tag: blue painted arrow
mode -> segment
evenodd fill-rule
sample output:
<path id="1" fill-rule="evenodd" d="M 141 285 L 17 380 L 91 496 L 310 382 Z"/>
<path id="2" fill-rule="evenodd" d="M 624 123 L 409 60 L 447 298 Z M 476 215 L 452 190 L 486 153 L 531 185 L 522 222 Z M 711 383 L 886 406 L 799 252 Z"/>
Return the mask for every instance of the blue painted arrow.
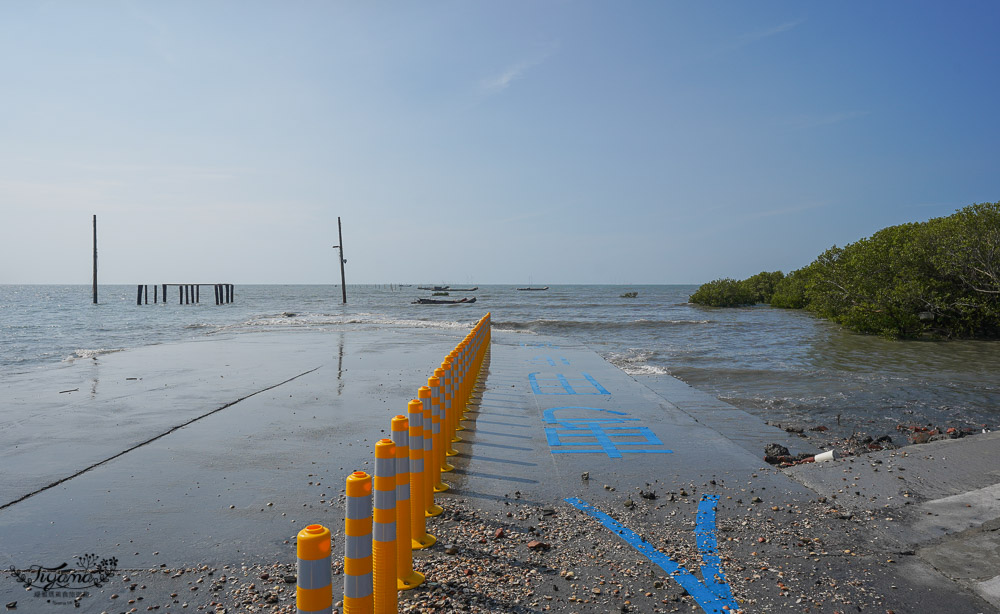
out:
<path id="1" fill-rule="evenodd" d="M 697 547 L 702 556 L 701 570 L 704 581 L 699 579 L 688 570 L 641 538 L 638 534 L 622 525 L 617 521 L 579 498 L 566 498 L 567 502 L 596 519 L 663 570 L 692 596 L 701 608 L 708 614 L 728 614 L 739 609 L 721 569 L 715 534 L 715 507 L 718 500 L 718 495 L 703 495 L 699 504 L 695 532 Z M 723 610 L 723 606 L 728 606 L 728 610 Z"/>

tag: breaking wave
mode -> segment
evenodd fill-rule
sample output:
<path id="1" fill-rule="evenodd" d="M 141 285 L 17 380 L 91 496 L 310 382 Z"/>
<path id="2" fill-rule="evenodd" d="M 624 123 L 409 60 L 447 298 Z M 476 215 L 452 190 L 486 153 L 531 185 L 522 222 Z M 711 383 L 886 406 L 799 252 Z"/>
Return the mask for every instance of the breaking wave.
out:
<path id="1" fill-rule="evenodd" d="M 62 362 L 72 362 L 79 359 L 96 358 L 99 356 L 124 351 L 126 348 L 102 348 L 100 349 L 78 349 L 72 354 L 64 358 Z"/>
<path id="2" fill-rule="evenodd" d="M 709 320 L 640 319 L 627 321 L 593 320 L 586 321 L 549 319 L 537 319 L 520 322 L 512 321 L 493 321 L 494 329 L 506 330 L 515 332 L 528 331 L 545 334 L 571 334 L 578 332 L 614 331 L 619 330 L 624 331 L 661 330 L 667 328 L 705 325 L 710 324 Z"/>
<path id="3" fill-rule="evenodd" d="M 605 355 L 605 359 L 629 375 L 636 376 L 670 375 L 670 370 L 665 367 L 654 364 L 650 364 L 650 360 L 656 357 L 656 353 L 652 351 L 631 348 L 625 353 L 612 352 Z"/>
<path id="4" fill-rule="evenodd" d="M 230 325 L 224 328 L 229 330 L 244 329 L 264 330 L 271 329 L 298 329 L 319 330 L 343 327 L 376 327 L 461 330 L 471 327 L 475 322 L 439 321 L 399 318 L 393 318 L 379 313 L 357 313 L 346 315 L 314 313 L 284 312 L 280 314 L 268 314 L 255 317 L 238 324 Z"/>

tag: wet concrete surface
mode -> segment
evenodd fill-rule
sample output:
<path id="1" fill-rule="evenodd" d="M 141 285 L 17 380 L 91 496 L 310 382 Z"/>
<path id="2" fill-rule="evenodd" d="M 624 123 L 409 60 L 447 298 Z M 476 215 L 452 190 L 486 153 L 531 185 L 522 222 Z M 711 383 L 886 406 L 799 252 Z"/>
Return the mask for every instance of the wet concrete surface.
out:
<path id="1" fill-rule="evenodd" d="M 763 463 L 762 445 L 777 441 L 796 451 L 816 452 L 809 444 L 670 378 L 633 379 L 579 343 L 531 335 L 497 334 L 484 379 L 464 422 L 448 493 L 439 496 L 447 515 L 427 528 L 440 533 L 439 547 L 414 556 L 433 586 L 401 597 L 402 607 L 423 611 L 709 611 L 639 551 L 564 500 L 578 497 L 610 515 L 699 576 L 701 553 L 695 542 L 695 516 L 702 495 L 718 496 L 716 531 L 725 579 L 744 612 L 994 612 L 1000 573 L 997 557 L 997 437 L 986 435 L 780 470 Z M 288 611 L 295 589 L 276 578 L 294 572 L 294 534 L 313 521 L 328 525 L 342 544 L 344 478 L 354 469 L 371 470 L 373 445 L 465 331 L 403 331 L 244 335 L 116 353 L 4 382 L 0 432 L 0 566 L 55 565 L 86 553 L 117 558 L 118 573 L 73 606 L 27 592 L 9 576 L 0 581 L 0 600 L 23 612 L 165 610 Z M 491 566 L 522 577 L 506 593 L 466 571 Z M 443 553 L 446 543 L 459 544 L 460 556 Z M 262 599 L 265 584 L 274 601 Z"/>

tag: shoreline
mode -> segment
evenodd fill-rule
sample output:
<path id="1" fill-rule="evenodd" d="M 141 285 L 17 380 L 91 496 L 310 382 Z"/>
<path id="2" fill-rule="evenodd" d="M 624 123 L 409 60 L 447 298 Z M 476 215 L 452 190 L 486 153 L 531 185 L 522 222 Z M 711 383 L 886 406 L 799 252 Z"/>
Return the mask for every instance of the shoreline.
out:
<path id="1" fill-rule="evenodd" d="M 632 529 L 666 556 L 697 572 L 701 553 L 691 526 L 703 496 L 717 497 L 717 540 L 726 582 L 745 611 L 829 611 L 858 606 L 913 613 L 947 606 L 952 613 L 995 611 L 989 580 L 1000 573 L 976 554 L 979 577 L 942 563 L 957 551 L 981 553 L 993 542 L 988 529 L 999 516 L 989 467 L 1000 462 L 996 433 L 778 470 L 763 463 L 761 446 L 772 441 L 806 442 L 672 378 L 656 383 L 632 378 L 577 342 L 553 337 L 496 335 L 486 378 L 467 419 L 449 491 L 440 497 L 447 513 L 427 529 L 438 534 L 441 547 L 414 554 L 414 566 L 428 574 L 426 585 L 400 595 L 401 611 L 540 612 L 688 612 L 697 602 L 655 563 L 565 500 L 578 496 Z M 371 467 L 372 446 L 430 370 L 460 337 L 458 331 L 250 334 L 114 353 L 70 370 L 83 386 L 67 406 L 53 379 L 32 382 L 4 409 L 0 448 L 8 467 L 2 492 L 72 474 L 51 452 L 71 450 L 76 469 L 197 417 L 181 428 L 0 511 L 1 567 L 55 564 L 85 551 L 118 558 L 119 575 L 81 600 L 81 611 L 251 611 L 285 612 L 293 609 L 294 534 L 309 521 L 329 525 L 338 555 L 343 547 L 343 480 L 352 469 Z M 542 417 L 548 410 L 583 405 L 626 414 L 657 437 L 669 454 L 557 454 Z M 7 576 L 0 584 L 2 603 L 19 602 L 18 611 L 36 611 L 39 601 Z M 558 393 L 556 372 L 565 372 L 577 397 Z M 599 385 L 577 378 L 577 368 Z"/>

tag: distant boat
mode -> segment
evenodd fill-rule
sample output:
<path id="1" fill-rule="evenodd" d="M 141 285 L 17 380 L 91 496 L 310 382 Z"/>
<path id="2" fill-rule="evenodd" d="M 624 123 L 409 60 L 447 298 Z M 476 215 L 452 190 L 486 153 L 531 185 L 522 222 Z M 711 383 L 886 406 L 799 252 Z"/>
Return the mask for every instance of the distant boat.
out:
<path id="1" fill-rule="evenodd" d="M 423 290 L 442 291 L 446 291 L 450 289 L 450 286 L 444 285 L 446 286 L 418 286 L 418 289 Z"/>
<path id="2" fill-rule="evenodd" d="M 411 304 L 470 304 L 476 302 L 476 296 L 471 298 L 465 298 L 454 300 L 439 300 L 435 299 L 419 298 Z"/>
<path id="3" fill-rule="evenodd" d="M 471 288 L 450 288 L 451 293 L 452 292 L 469 292 L 476 291 L 480 288 L 478 287 L 475 287 Z"/>
<path id="4" fill-rule="evenodd" d="M 517 288 L 517 290 L 522 291 L 542 291 L 549 290 L 549 286 L 544 286 L 546 287 L 531 287 Z"/>

